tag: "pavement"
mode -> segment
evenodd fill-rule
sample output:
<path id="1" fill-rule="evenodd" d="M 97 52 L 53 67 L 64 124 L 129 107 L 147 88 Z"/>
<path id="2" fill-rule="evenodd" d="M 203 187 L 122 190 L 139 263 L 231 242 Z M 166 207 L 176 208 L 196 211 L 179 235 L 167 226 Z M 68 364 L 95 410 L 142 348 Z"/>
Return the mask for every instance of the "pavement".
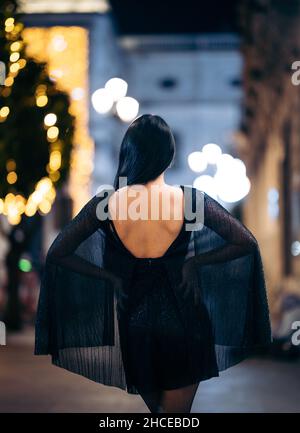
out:
<path id="1" fill-rule="evenodd" d="M 0 346 L 0 412 L 32 412 L 37 413 L 48 412 L 141 413 L 150 413 L 139 395 L 132 395 L 118 388 L 102 385 L 52 365 L 48 356 L 33 356 L 33 344 L 34 336 L 32 328 L 28 328 L 20 334 L 12 334 L 8 335 L 6 346 Z M 212 412 L 300 412 L 300 362 L 277 361 L 265 358 L 263 359 L 249 359 L 221 373 L 220 377 L 201 382 L 197 391 L 191 413 Z"/>

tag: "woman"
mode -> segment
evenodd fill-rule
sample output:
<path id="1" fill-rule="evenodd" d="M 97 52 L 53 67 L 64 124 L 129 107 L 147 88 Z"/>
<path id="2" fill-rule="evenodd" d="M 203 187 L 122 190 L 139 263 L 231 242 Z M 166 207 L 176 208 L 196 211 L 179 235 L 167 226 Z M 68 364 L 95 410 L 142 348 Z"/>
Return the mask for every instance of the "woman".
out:
<path id="1" fill-rule="evenodd" d="M 175 154 L 174 139 L 170 129 L 163 119 L 154 115 L 143 115 L 130 124 L 122 142 L 114 188 L 104 188 L 87 203 L 79 213 L 56 238 L 48 252 L 37 313 L 35 354 L 51 354 L 53 364 L 103 384 L 118 387 L 132 394 L 140 394 L 151 412 L 190 412 L 195 393 L 200 381 L 219 376 L 219 372 L 239 362 L 259 348 L 267 346 L 271 340 L 270 322 L 263 269 L 259 248 L 255 238 L 248 229 L 208 194 L 187 186 L 171 186 L 165 182 L 164 173 L 172 164 Z"/>

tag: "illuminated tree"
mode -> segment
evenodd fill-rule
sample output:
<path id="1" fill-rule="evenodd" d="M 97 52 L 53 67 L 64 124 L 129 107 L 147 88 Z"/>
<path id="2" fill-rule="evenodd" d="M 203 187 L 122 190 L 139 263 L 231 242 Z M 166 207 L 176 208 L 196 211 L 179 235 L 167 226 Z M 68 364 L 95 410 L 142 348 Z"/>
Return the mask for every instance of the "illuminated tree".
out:
<path id="1" fill-rule="evenodd" d="M 10 247 L 6 262 L 8 269 L 8 292 L 7 327 L 20 328 L 20 318 L 18 302 L 18 264 L 22 253 L 28 244 L 29 238 L 34 232 L 35 222 L 50 211 L 56 196 L 56 189 L 60 187 L 67 178 L 69 169 L 74 127 L 74 118 L 69 112 L 69 98 L 67 94 L 57 89 L 55 82 L 50 79 L 47 70 L 47 65 L 28 57 L 22 35 L 23 25 L 17 12 L 17 2 L 13 0 L 2 0 L 0 7 L 0 60 L 5 67 L 5 76 L 0 86 L 0 211 L 13 227 L 9 237 Z M 22 241 L 18 242 L 12 235 L 19 228 L 22 232 Z M 32 227 L 26 231 L 24 227 Z"/>

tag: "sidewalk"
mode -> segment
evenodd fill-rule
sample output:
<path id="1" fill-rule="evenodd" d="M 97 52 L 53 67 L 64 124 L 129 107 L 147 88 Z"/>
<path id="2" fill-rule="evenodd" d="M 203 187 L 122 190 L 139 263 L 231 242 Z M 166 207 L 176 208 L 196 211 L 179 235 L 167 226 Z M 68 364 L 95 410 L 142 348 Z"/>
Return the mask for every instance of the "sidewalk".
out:
<path id="1" fill-rule="evenodd" d="M 7 339 L 7 346 L 0 346 L 0 412 L 91 412 L 104 413 L 125 412 L 150 413 L 141 398 L 137 395 L 130 395 L 120 389 L 95 383 L 75 374 L 51 365 L 49 356 L 33 356 L 33 330 L 29 329 L 18 335 L 9 335 Z M 200 383 L 191 412 L 300 412 L 300 363 L 288 363 L 269 360 L 254 360 L 246 361 L 222 373 L 220 377 Z"/>

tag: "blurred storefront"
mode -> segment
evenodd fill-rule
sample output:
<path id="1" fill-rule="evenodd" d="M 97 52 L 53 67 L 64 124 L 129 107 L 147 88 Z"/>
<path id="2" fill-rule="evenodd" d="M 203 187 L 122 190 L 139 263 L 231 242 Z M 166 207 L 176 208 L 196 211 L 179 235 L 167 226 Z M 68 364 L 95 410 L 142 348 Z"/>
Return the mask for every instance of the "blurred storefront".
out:
<path id="1" fill-rule="evenodd" d="M 298 2 L 280 2 L 260 1 L 256 8 L 244 2 L 241 12 L 241 23 L 243 39 L 242 51 L 245 65 L 243 77 L 244 89 L 244 102 L 242 114 L 241 130 L 237 135 L 238 150 L 247 165 L 250 175 L 252 187 L 244 207 L 244 220 L 257 236 L 263 255 L 269 290 L 270 304 L 274 319 L 281 320 L 284 306 L 284 300 L 288 297 L 300 298 L 300 143 L 300 86 L 296 79 L 296 61 L 300 59 L 300 11 Z"/>

